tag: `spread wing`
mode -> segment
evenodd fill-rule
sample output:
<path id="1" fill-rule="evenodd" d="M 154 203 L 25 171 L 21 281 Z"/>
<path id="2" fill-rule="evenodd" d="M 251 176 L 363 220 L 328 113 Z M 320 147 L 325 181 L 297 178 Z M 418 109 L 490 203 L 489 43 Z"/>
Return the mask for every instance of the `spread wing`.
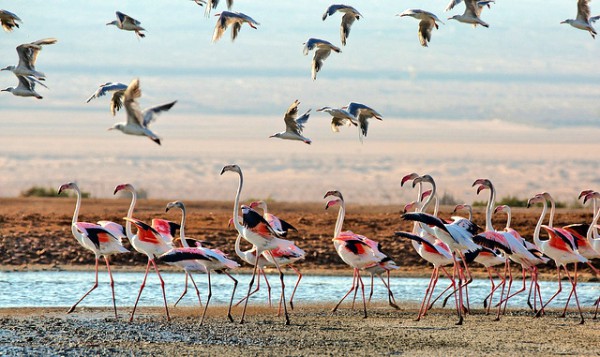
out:
<path id="1" fill-rule="evenodd" d="M 346 40 L 349 35 L 351 27 L 351 26 L 357 18 L 355 14 L 350 13 L 346 13 L 342 18 L 341 26 L 340 29 L 341 39 L 342 45 L 346 45 Z"/>
<path id="2" fill-rule="evenodd" d="M 142 114 L 143 116 L 143 126 L 146 127 L 150 124 L 155 121 L 159 114 L 160 114 L 165 111 L 167 111 L 173 107 L 177 101 L 172 102 L 148 108 L 144 110 Z"/>
<path id="3" fill-rule="evenodd" d="M 111 98 L 111 105 L 110 107 L 112 115 L 115 116 L 117 111 L 119 111 L 123 105 L 123 101 L 125 90 L 119 90 L 114 92 Z"/>
<path id="4" fill-rule="evenodd" d="M 143 122 L 143 116 L 139 104 L 136 99 L 141 97 L 142 92 L 139 83 L 139 79 L 134 79 L 127 88 L 124 93 L 123 104 L 127 112 L 127 124 L 139 125 L 141 126 Z"/>
<path id="5" fill-rule="evenodd" d="M 587 22 L 590 16 L 590 12 L 589 1 L 591 0 L 578 0 L 577 7 L 577 20 L 585 22 Z"/>
<path id="6" fill-rule="evenodd" d="M 124 91 L 127 87 L 127 85 L 122 83 L 116 82 L 107 82 L 107 83 L 100 85 L 98 89 L 86 100 L 86 103 L 88 103 L 92 100 L 101 97 L 105 95 L 109 92 L 120 91 Z"/>

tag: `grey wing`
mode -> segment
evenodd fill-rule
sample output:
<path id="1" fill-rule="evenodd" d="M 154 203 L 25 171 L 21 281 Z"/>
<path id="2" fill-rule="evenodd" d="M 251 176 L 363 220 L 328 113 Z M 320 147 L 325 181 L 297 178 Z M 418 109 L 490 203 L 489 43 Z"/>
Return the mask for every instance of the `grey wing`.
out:
<path id="1" fill-rule="evenodd" d="M 215 42 L 220 39 L 223 35 L 227 28 L 227 19 L 225 15 L 221 14 L 216 23 L 213 35 L 213 37 L 212 41 Z M 207 9 L 211 8 L 207 5 Z"/>
<path id="2" fill-rule="evenodd" d="M 303 129 L 309 118 L 311 109 L 308 109 L 303 115 L 296 119 L 297 128 L 299 128 L 297 130 L 299 134 L 302 134 Z"/>
<path id="3" fill-rule="evenodd" d="M 369 116 L 360 114 L 358 117 L 359 125 L 360 126 L 359 131 L 359 137 L 362 142 L 362 136 L 366 137 L 367 135 L 369 123 L 368 120 Z"/>
<path id="4" fill-rule="evenodd" d="M 347 124 L 350 125 L 348 122 L 349 122 L 349 119 L 345 118 L 339 117 L 334 116 L 331 121 L 331 125 L 332 131 L 336 132 L 340 132 L 339 127 Z M 354 123 L 350 121 L 350 123 L 354 124 Z"/>
<path id="5" fill-rule="evenodd" d="M 117 111 L 119 111 L 123 105 L 124 100 L 124 96 L 125 90 L 118 90 L 113 93 L 113 94 L 111 98 L 110 109 L 113 116 L 115 116 Z"/>
<path id="6" fill-rule="evenodd" d="M 354 102 L 350 102 L 352 103 L 349 103 L 347 110 L 352 116 L 357 117 L 358 117 L 358 113 L 360 109 L 362 109 L 366 108 L 366 106 L 362 104 Z"/>
<path id="7" fill-rule="evenodd" d="M 160 114 L 164 111 L 167 111 L 173 107 L 177 101 L 172 102 L 152 107 L 146 109 L 142 112 L 143 118 L 143 126 L 146 127 L 154 121 L 155 121 L 159 114 Z"/>
<path id="8" fill-rule="evenodd" d="M 230 9 L 232 8 L 233 4 L 233 0 L 227 0 L 226 2 L 227 4 L 227 8 Z"/>
<path id="9" fill-rule="evenodd" d="M 238 34 L 241 29 L 242 25 L 240 22 L 236 22 L 232 24 L 231 35 L 232 41 L 233 41 L 237 38 Z"/>
<path id="10" fill-rule="evenodd" d="M 130 23 L 136 25 L 141 25 L 141 22 L 135 19 L 128 15 L 121 13 L 117 13 L 122 15 L 119 18 L 119 20 L 123 23 Z"/>
<path id="11" fill-rule="evenodd" d="M 44 83 L 40 81 L 36 78 L 33 76 L 26 76 L 29 81 L 30 81 L 32 85 L 32 89 L 33 89 L 35 84 L 37 83 L 46 88 L 48 88 Z"/>
<path id="12" fill-rule="evenodd" d="M 309 38 L 305 43 L 304 45 L 303 52 L 304 55 L 308 55 L 309 51 L 313 50 L 317 44 L 320 40 L 315 39 L 313 38 Z"/>
<path id="13" fill-rule="evenodd" d="M 463 0 L 451 0 L 447 6 L 445 10 L 446 11 L 452 10 L 456 5 L 460 4 Z"/>
<path id="14" fill-rule="evenodd" d="M 124 14 L 118 11 L 116 11 L 116 15 L 117 19 L 120 24 L 123 24 L 125 20 L 127 15 Z"/>
<path id="15" fill-rule="evenodd" d="M 88 103 L 93 99 L 106 95 L 107 92 L 117 91 L 122 90 L 124 91 L 127 87 L 127 85 L 122 83 L 114 82 L 108 82 L 100 86 L 87 100 L 86 103 Z"/>
<path id="16" fill-rule="evenodd" d="M 329 6 L 324 14 L 323 13 L 322 20 L 324 21 L 327 17 L 328 16 L 332 16 L 335 12 L 344 7 L 344 5 L 333 5 Z"/>
<path id="17" fill-rule="evenodd" d="M 22 22 L 22 21 L 18 16 L 11 12 L 6 10 L 0 10 L 0 23 L 2 27 L 3 27 L 5 31 L 10 32 L 13 30 L 13 27 L 19 27 L 19 24 L 16 22 Z"/>
<path id="18" fill-rule="evenodd" d="M 341 39 L 342 45 L 346 45 L 346 40 L 349 35 L 351 27 L 351 26 L 356 19 L 356 15 L 350 13 L 346 13 L 342 18 L 342 20 L 340 30 Z"/>
<path id="19" fill-rule="evenodd" d="M 317 78 L 316 77 L 316 73 L 319 72 L 322 67 L 323 63 L 324 60 L 330 56 L 331 50 L 328 48 L 320 48 L 315 51 L 313 58 L 313 79 Z"/>
<path id="20" fill-rule="evenodd" d="M 577 20 L 584 21 L 582 22 L 587 22 L 590 16 L 589 0 L 578 0 L 577 7 Z"/>
<path id="21" fill-rule="evenodd" d="M 34 70 L 35 66 L 34 66 L 38 51 L 41 50 L 41 46 L 37 45 L 29 44 L 22 44 L 16 48 L 19 58 L 19 62 L 18 66 L 27 68 L 29 70 Z"/>
<path id="22" fill-rule="evenodd" d="M 35 88 L 35 82 L 30 79 L 32 77 L 28 76 L 24 76 L 18 75 L 17 77 L 19 81 L 19 83 L 18 87 L 21 87 L 26 89 L 30 91 L 33 91 Z"/>
<path id="23" fill-rule="evenodd" d="M 589 20 L 590 23 L 593 23 L 600 19 L 600 16 L 593 16 L 595 17 L 590 17 Z"/>
<path id="24" fill-rule="evenodd" d="M 124 93 L 123 101 L 123 105 L 127 112 L 127 125 L 137 125 L 142 126 L 143 120 L 142 112 L 139 104 L 136 99 L 140 97 L 142 93 L 141 90 L 138 79 L 134 79 L 128 86 Z"/>
<path id="25" fill-rule="evenodd" d="M 55 44 L 58 40 L 55 38 L 43 38 L 45 39 L 38 40 L 31 43 L 31 44 L 36 45 L 46 45 Z"/>

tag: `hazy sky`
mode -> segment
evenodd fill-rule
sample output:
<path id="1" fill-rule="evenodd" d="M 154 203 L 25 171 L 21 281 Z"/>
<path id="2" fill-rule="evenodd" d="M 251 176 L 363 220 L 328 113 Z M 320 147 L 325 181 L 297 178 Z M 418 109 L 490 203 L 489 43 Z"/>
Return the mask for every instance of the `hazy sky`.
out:
<path id="1" fill-rule="evenodd" d="M 302 56 L 303 42 L 314 36 L 339 44 L 340 14 L 321 21 L 321 16 L 331 2 L 319 0 L 294 1 L 236 0 L 233 10 L 248 14 L 261 24 L 256 31 L 244 25 L 234 44 L 227 33 L 218 43 L 211 43 L 216 17 L 204 18 L 204 9 L 189 0 L 125 1 L 32 1 L 3 2 L 0 6 L 19 15 L 24 23 L 12 33 L 0 33 L 0 66 L 17 63 L 16 45 L 55 36 L 60 42 L 42 49 L 36 68 L 46 73 L 49 89 L 37 88 L 45 99 L 21 98 L 0 92 L 0 139 L 4 142 L 0 155 L 0 195 L 13 195 L 35 183 L 54 185 L 75 179 L 99 196 L 110 196 L 112 186 L 128 180 L 150 190 L 154 196 L 166 197 L 166 186 L 180 194 L 198 186 L 215 195 L 196 192 L 188 197 L 221 199 L 231 196 L 231 181 L 221 190 L 217 172 L 225 162 L 244 162 L 246 170 L 265 174 L 254 196 L 267 195 L 280 199 L 319 200 L 298 189 L 280 197 L 269 181 L 300 187 L 320 179 L 327 190 L 333 186 L 364 191 L 375 184 L 396 185 L 394 179 L 405 171 L 437 172 L 447 184 L 447 191 L 463 194 L 474 178 L 488 176 L 506 184 L 505 190 L 521 194 L 550 185 L 567 193 L 566 181 L 581 176 L 585 184 L 595 183 L 598 162 L 592 152 L 597 152 L 600 85 L 600 44 L 586 32 L 559 23 L 576 15 L 576 0 L 500 0 L 490 9 L 485 9 L 482 16 L 491 28 L 474 27 L 445 19 L 464 10 L 464 5 L 445 13 L 446 0 L 387 1 L 379 0 L 349 2 L 365 16 L 354 24 L 343 53 L 330 55 L 316 81 L 310 79 L 311 56 Z M 115 121 L 125 120 L 124 112 L 111 118 L 106 97 L 86 104 L 85 100 L 101 82 L 116 81 L 127 83 L 138 76 L 143 92 L 141 107 L 177 100 L 177 105 L 154 125 L 163 142 L 162 148 L 148 140 L 105 131 Z M 314 110 L 322 106 L 340 106 L 356 100 L 374 107 L 384 115 L 384 121 L 373 123 L 364 145 L 359 144 L 354 130 L 334 135 L 329 129 L 328 117 Z M 313 146 L 265 138 L 283 127 L 282 114 L 294 99 L 301 100 L 300 110 L 313 109 L 305 134 L 314 140 Z M 418 20 L 393 16 L 408 8 L 419 8 L 433 12 L 446 22 L 434 34 L 429 48 L 421 48 L 417 36 Z M 104 24 L 115 19 L 115 9 L 142 21 L 148 37 L 138 40 L 135 35 Z M 9 72 L 0 72 L 0 87 L 16 85 L 17 79 Z M 585 156 L 576 155 L 579 143 L 587 143 Z M 600 3 L 592 2 L 592 14 L 600 14 Z M 468 159 L 471 167 L 450 164 Z M 510 182 L 516 177 L 530 180 L 522 183 Z M 487 160 L 489 150 L 495 150 L 495 158 Z M 545 170 L 561 169 L 549 175 Z M 178 185 L 168 186 L 177 178 Z"/>

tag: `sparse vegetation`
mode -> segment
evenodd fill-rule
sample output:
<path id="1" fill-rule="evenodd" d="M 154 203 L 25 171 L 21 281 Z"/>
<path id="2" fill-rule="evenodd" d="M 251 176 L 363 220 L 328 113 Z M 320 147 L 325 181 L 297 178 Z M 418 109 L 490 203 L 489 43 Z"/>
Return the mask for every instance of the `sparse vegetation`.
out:
<path id="1" fill-rule="evenodd" d="M 57 189 L 50 187 L 34 186 L 20 192 L 20 197 L 57 197 Z M 58 197 L 74 197 L 76 194 L 72 192 L 64 192 Z M 81 192 L 82 198 L 88 198 L 92 196 L 89 192 Z"/>
<path id="2" fill-rule="evenodd" d="M 501 198 L 500 200 L 496 201 L 496 205 L 507 205 L 511 207 L 527 207 L 527 199 L 521 199 L 515 196 L 510 195 Z M 576 208 L 581 206 L 566 205 L 567 203 L 560 201 L 555 201 L 556 208 L 562 208 L 571 207 Z M 474 201 L 472 204 L 473 207 L 482 207 L 487 205 L 487 201 Z"/>
<path id="3" fill-rule="evenodd" d="M 454 196 L 446 192 L 444 192 L 440 199 L 440 205 L 454 205 L 458 204 L 458 202 L 454 197 Z"/>

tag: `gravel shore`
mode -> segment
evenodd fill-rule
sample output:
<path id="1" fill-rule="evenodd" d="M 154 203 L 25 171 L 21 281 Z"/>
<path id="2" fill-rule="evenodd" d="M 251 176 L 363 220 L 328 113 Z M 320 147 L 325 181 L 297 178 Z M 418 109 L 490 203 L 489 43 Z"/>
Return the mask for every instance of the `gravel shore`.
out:
<path id="1" fill-rule="evenodd" d="M 133 323 L 128 322 L 129 309 L 120 309 L 119 319 L 115 321 L 110 309 L 80 309 L 68 316 L 63 309 L 24 308 L 0 310 L 0 355 L 86 356 L 215 355 L 261 356 L 266 355 L 290 356 L 307 355 L 354 355 L 369 356 L 392 355 L 545 355 L 598 355 L 600 351 L 600 322 L 590 319 L 583 325 L 579 325 L 577 317 L 573 314 L 564 319 L 558 318 L 558 312 L 550 312 L 543 318 L 533 318 L 529 312 L 511 311 L 498 322 L 478 309 L 468 316 L 463 326 L 454 326 L 455 318 L 450 309 L 434 310 L 420 322 L 414 321 L 417 307 L 413 305 L 402 305 L 398 311 L 382 305 L 371 305 L 368 318 L 364 319 L 358 310 L 353 310 L 347 304 L 335 313 L 330 312 L 331 306 L 301 306 L 291 313 L 291 326 L 284 326 L 282 318 L 276 316 L 276 308 L 251 307 L 245 324 L 231 323 L 226 320 L 226 310 L 223 306 L 210 308 L 204 326 L 199 326 L 199 309 L 187 308 L 172 308 L 172 322 L 167 322 L 161 308 L 142 308 Z M 234 312 L 239 319 L 239 309 Z"/>

